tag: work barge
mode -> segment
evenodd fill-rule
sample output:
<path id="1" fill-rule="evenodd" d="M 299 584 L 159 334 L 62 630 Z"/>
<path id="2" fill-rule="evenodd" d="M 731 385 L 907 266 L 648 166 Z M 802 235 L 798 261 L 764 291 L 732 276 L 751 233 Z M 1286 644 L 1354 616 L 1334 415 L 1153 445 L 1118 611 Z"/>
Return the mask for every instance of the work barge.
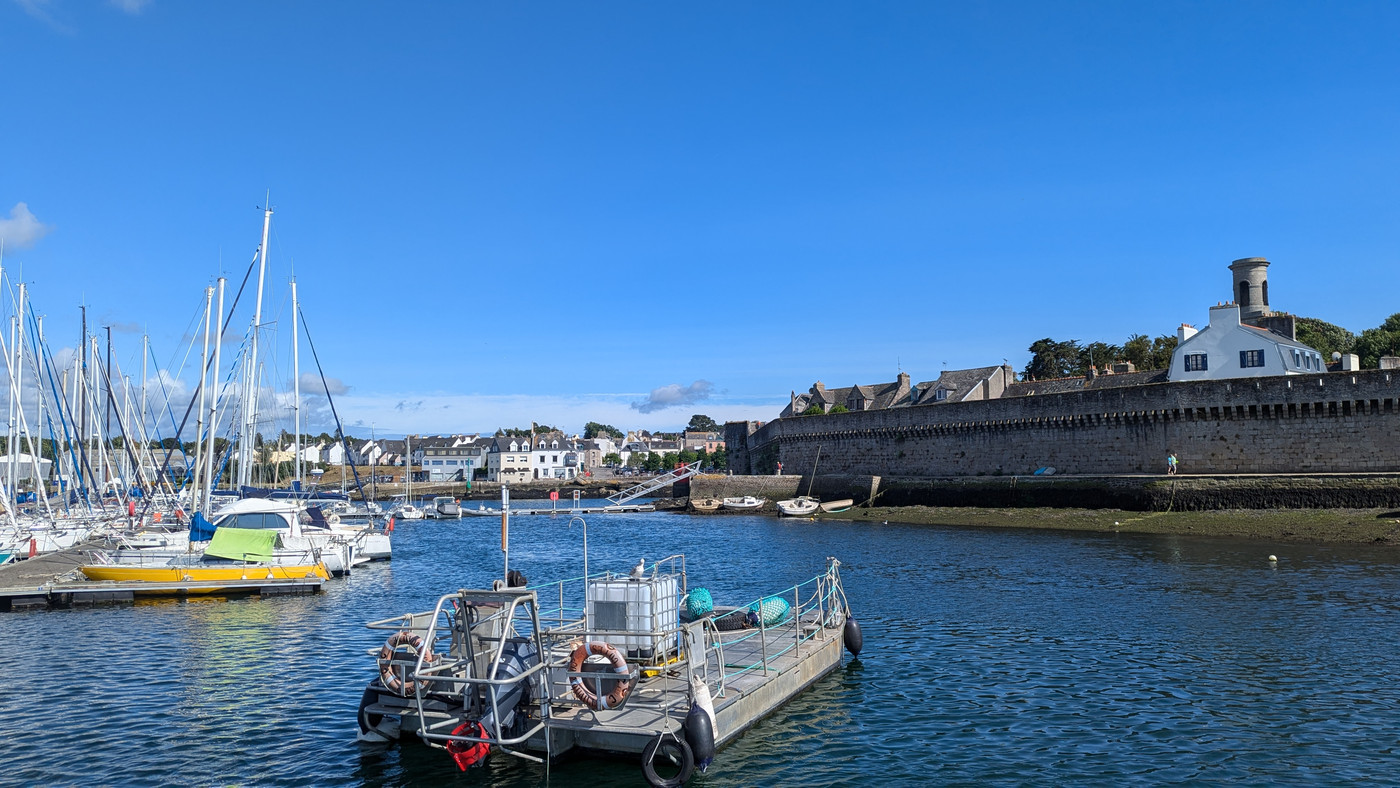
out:
<path id="1" fill-rule="evenodd" d="M 849 612 L 836 558 L 828 558 L 825 570 L 811 579 L 738 608 L 714 607 L 706 589 L 687 589 L 685 556 L 675 555 L 625 574 L 601 573 L 530 587 L 514 572 L 491 589 L 459 590 L 441 596 L 432 610 L 369 622 L 369 628 L 390 633 L 384 646 L 370 651 L 378 671 L 363 693 L 358 714 L 361 741 L 387 742 L 411 732 L 431 747 L 443 749 L 465 770 L 495 752 L 546 764 L 571 753 L 639 758 L 646 780 L 655 787 L 681 785 L 747 729 L 841 665 L 844 647 L 857 655 L 862 644 L 859 628 Z"/>

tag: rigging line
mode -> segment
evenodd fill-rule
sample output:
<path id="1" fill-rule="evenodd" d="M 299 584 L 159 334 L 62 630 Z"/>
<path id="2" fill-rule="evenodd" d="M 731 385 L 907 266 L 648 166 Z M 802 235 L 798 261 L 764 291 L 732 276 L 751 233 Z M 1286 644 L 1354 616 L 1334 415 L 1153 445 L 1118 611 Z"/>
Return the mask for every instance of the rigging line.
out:
<path id="1" fill-rule="evenodd" d="M 132 441 L 125 428 L 120 410 L 116 409 L 115 415 L 119 433 L 123 436 L 122 446 L 133 469 L 138 475 L 142 474 L 139 462 L 131 446 Z M 109 397 L 112 390 L 111 370 L 98 358 L 97 369 L 101 378 L 106 381 Z M 130 488 L 124 485 L 117 497 L 119 502 L 124 503 L 130 498 Z M 107 442 L 111 442 L 112 438 L 108 435 Z"/>
<path id="2" fill-rule="evenodd" d="M 328 384 L 318 357 L 303 310 L 297 309 L 302 325 L 305 330 L 307 343 L 313 354 L 313 359 L 316 364 L 337 427 L 337 433 L 340 437 L 344 454 L 344 462 L 350 465 L 357 489 L 361 496 L 361 500 L 366 500 L 361 480 L 354 464 L 350 462 L 349 449 L 337 411 L 330 393 Z"/>
<path id="3" fill-rule="evenodd" d="M 82 499 L 90 515 L 92 511 L 90 499 L 87 495 L 83 468 L 87 471 L 87 479 L 93 478 L 91 467 L 87 459 L 85 446 L 74 452 L 76 424 L 71 432 L 69 424 L 72 417 L 67 396 L 60 396 L 61 390 L 54 379 L 54 364 L 52 354 L 45 343 L 44 348 L 45 367 L 51 391 L 57 400 L 59 413 L 64 432 L 66 447 L 70 462 L 78 482 L 78 490 L 84 490 Z M 64 502 L 67 511 L 67 499 L 65 495 Z"/>
<path id="4" fill-rule="evenodd" d="M 203 366 L 203 370 L 200 381 L 191 396 L 183 417 L 175 432 L 176 444 L 180 443 L 179 437 L 188 421 L 190 414 L 196 405 L 199 392 L 203 387 L 213 359 Z M 234 311 L 245 289 L 253 269 L 259 259 L 256 251 L 249 267 L 231 305 L 225 322 L 218 335 L 218 339 L 222 341 L 223 335 L 232 319 Z M 168 449 L 161 467 L 156 474 L 158 478 L 163 478 L 168 471 L 171 457 L 171 453 Z M 143 519 L 154 502 L 152 498 L 147 498 L 141 514 Z"/>

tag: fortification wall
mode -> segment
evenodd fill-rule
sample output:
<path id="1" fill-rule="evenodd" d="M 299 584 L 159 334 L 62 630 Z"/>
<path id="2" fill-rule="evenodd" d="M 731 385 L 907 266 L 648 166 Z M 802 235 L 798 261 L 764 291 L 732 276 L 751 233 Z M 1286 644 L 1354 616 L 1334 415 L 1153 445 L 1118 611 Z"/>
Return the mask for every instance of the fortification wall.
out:
<path id="1" fill-rule="evenodd" d="M 788 472 L 809 473 L 820 453 L 818 473 L 930 478 L 984 475 L 1024 475 L 1048 466 L 1069 474 L 1157 473 L 1164 470 L 1167 453 L 1176 453 L 1184 472 L 1206 474 L 1271 473 L 1359 473 L 1400 471 L 1400 372 L 1372 371 L 1218 381 L 1181 382 L 875 411 L 780 419 L 758 427 L 753 422 L 726 425 L 732 473 L 769 474 L 780 460 Z"/>

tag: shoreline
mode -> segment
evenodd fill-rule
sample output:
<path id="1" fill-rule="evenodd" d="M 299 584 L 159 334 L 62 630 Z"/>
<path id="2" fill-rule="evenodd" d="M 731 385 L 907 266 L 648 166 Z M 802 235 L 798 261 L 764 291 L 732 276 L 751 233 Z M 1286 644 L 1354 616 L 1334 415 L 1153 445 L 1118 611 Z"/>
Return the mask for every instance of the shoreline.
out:
<path id="1" fill-rule="evenodd" d="M 1012 528 L 1098 532 L 1221 537 L 1288 542 L 1369 544 L 1387 548 L 1400 548 L 1400 509 L 1264 509 L 1167 512 L 1141 512 L 1111 509 L 940 507 L 922 506 L 876 507 L 822 515 L 818 519 L 837 519 L 855 522 L 891 522 L 908 524 Z"/>

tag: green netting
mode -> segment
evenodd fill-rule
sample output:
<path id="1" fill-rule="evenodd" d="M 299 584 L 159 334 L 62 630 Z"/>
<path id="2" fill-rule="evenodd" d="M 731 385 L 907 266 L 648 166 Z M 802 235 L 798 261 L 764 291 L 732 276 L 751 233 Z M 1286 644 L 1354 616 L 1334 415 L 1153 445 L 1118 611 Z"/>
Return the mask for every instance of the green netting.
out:
<path id="1" fill-rule="evenodd" d="M 264 561 L 270 560 L 276 544 L 278 533 L 272 530 L 233 528 L 217 528 L 205 552 L 206 556 L 233 560 Z"/>

